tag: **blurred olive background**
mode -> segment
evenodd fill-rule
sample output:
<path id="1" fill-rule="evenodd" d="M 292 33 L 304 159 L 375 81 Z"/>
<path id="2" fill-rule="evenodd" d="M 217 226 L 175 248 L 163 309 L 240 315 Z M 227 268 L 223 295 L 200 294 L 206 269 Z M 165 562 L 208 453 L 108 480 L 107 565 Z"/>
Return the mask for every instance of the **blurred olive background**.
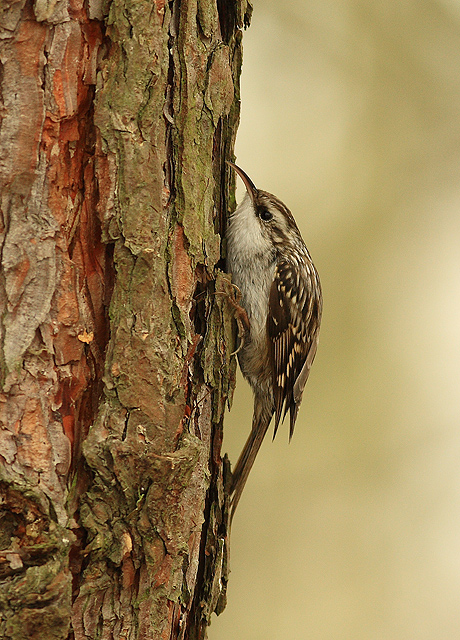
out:
<path id="1" fill-rule="evenodd" d="M 244 35 L 241 124 L 237 144 L 237 160 L 258 186 L 279 196 L 293 211 L 321 276 L 324 293 L 324 313 L 319 351 L 306 390 L 292 444 L 288 445 L 287 427 L 281 428 L 275 442 L 265 441 L 241 501 L 232 530 L 231 567 L 227 609 L 210 626 L 209 640 L 452 640 L 460 635 L 460 0 L 389 0 L 380 3 L 369 0 L 254 0 L 253 24 Z M 234 463 L 251 426 L 252 396 L 246 383 L 240 378 L 232 410 L 226 419 L 224 447 Z"/>

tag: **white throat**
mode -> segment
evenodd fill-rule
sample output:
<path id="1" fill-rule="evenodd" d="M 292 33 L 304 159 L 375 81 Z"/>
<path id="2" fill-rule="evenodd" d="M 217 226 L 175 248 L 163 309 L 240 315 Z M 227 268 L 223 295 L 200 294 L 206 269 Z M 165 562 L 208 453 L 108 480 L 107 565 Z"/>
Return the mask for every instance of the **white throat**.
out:
<path id="1" fill-rule="evenodd" d="M 251 198 L 247 193 L 243 200 L 230 218 L 227 233 L 227 257 L 228 269 L 232 274 L 232 279 L 242 293 L 242 302 L 251 323 L 265 327 L 268 310 L 268 301 L 271 284 L 273 280 L 275 265 L 273 257 L 272 245 L 267 235 L 263 233 L 260 222 L 256 216 Z M 248 278 L 251 273 L 250 281 Z"/>

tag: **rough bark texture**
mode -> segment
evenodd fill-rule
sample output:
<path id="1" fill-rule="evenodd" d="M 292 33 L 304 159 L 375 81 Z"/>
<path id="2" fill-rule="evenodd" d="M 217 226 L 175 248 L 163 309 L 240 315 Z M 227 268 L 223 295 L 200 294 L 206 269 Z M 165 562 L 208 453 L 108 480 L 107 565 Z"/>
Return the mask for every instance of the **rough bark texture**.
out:
<path id="1" fill-rule="evenodd" d="M 0 149 L 1 263 L 0 290 L 2 344 L 0 411 L 0 638 L 54 638 L 204 638 L 211 614 L 225 607 L 227 510 L 224 488 L 226 468 L 220 456 L 224 404 L 230 400 L 234 384 L 233 331 L 228 278 L 218 270 L 228 197 L 228 177 L 223 158 L 231 157 L 238 119 L 241 30 L 251 13 L 247 0 L 112 0 L 4 1 L 0 12 L 1 111 Z"/>

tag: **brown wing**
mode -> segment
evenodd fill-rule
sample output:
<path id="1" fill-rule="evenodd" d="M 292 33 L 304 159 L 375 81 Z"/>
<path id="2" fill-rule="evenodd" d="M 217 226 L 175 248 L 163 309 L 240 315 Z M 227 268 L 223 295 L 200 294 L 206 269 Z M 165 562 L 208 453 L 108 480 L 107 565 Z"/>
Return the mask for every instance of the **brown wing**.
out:
<path id="1" fill-rule="evenodd" d="M 281 420 L 290 409 L 290 438 L 292 436 L 304 386 L 316 351 L 321 313 L 321 291 L 317 274 L 312 263 L 308 261 L 300 268 L 284 260 L 277 265 L 269 299 L 269 311 L 267 323 L 268 337 L 270 341 L 275 417 L 274 437 Z"/>

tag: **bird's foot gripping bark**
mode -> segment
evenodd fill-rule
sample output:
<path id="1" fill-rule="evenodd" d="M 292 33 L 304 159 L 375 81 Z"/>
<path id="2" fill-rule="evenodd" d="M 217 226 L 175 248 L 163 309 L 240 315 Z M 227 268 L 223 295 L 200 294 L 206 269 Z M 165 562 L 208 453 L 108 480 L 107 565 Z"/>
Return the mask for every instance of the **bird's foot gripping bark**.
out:
<path id="1" fill-rule="evenodd" d="M 234 317 L 236 321 L 238 329 L 238 333 L 239 345 L 236 350 L 231 353 L 232 356 L 237 354 L 241 350 L 244 345 L 245 337 L 246 333 L 249 333 L 250 327 L 249 319 L 246 311 L 242 305 L 240 304 L 242 295 L 238 286 L 228 280 L 231 291 L 216 291 L 215 294 L 226 295 L 228 301 L 233 308 L 234 312 Z"/>

